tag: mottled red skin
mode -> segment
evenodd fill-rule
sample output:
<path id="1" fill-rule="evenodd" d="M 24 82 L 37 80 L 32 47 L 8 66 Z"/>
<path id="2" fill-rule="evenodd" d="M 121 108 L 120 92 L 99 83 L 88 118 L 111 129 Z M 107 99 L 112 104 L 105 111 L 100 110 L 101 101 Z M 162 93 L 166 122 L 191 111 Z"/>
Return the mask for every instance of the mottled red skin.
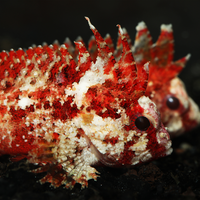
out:
<path id="1" fill-rule="evenodd" d="M 174 62 L 173 60 L 174 50 L 174 42 L 173 33 L 171 25 L 161 27 L 161 33 L 158 39 L 154 45 L 151 38 L 151 37 L 147 28 L 145 28 L 138 30 L 135 41 L 140 41 L 140 39 L 144 37 L 148 38 L 148 42 L 142 48 L 138 44 L 134 44 L 133 53 L 136 59 L 138 55 L 143 55 L 143 57 L 139 62 L 138 60 L 138 65 L 143 65 L 146 61 L 150 61 L 149 71 L 149 83 L 147 88 L 146 93 L 156 104 L 161 114 L 162 120 L 165 126 L 169 128 L 168 131 L 172 137 L 176 137 L 185 132 L 189 131 L 197 126 L 200 122 L 200 113 L 198 107 L 195 103 L 192 103 L 181 80 L 177 78 L 178 75 L 182 70 L 186 63 L 189 58 L 189 55 L 178 60 Z M 169 97 L 176 97 L 179 101 L 179 105 L 177 109 L 173 110 L 168 107 L 166 103 Z M 171 126 L 176 126 L 176 120 L 181 120 L 182 125 L 176 128 L 171 128 Z M 182 85 L 176 89 L 176 86 L 171 83 L 177 80 L 177 84 Z M 183 103 L 188 104 L 188 106 L 184 107 Z M 172 92 L 172 90 L 180 90 L 176 92 Z M 177 92 L 180 94 L 178 96 Z"/>
<path id="2" fill-rule="evenodd" d="M 173 33 L 170 27 L 162 29 L 159 37 L 156 43 L 154 44 L 147 28 L 145 24 L 144 26 L 139 28 L 139 24 L 136 36 L 134 45 L 132 45 L 130 37 L 125 29 L 125 34 L 130 47 L 132 48 L 133 55 L 136 61 L 138 67 L 138 72 L 142 66 L 146 63 L 150 61 L 149 68 L 149 83 L 145 94 L 151 98 L 155 102 L 159 109 L 163 123 L 167 126 L 172 137 L 176 137 L 185 132 L 189 131 L 199 125 L 200 121 L 200 113 L 198 107 L 195 103 L 191 103 L 184 86 L 180 80 L 180 84 L 183 85 L 178 89 L 185 94 L 185 97 L 181 99 L 181 97 L 171 92 L 172 87 L 171 85 L 171 81 L 174 80 L 181 71 L 188 60 L 188 56 L 182 58 L 175 62 L 173 60 L 174 48 L 173 37 Z M 166 103 L 168 97 L 175 97 L 179 99 L 180 105 L 176 110 L 173 110 L 168 107 Z M 117 44 L 116 50 L 113 50 L 114 55 L 117 60 L 121 58 L 120 57 L 122 52 L 122 42 L 119 36 Z M 89 42 L 89 47 L 94 51 L 90 51 L 93 58 L 96 54 L 94 50 L 98 51 L 95 48 L 95 42 L 92 38 Z M 171 125 L 175 126 L 176 120 L 180 119 L 182 124 L 174 130 L 170 127 Z M 182 101 L 187 101 L 189 105 L 188 107 L 184 107 Z M 113 46 L 110 39 L 107 46 Z"/>
<path id="3" fill-rule="evenodd" d="M 77 183 L 81 183 L 83 187 L 87 186 L 89 179 L 97 179 L 97 171 L 90 166 L 100 163 L 107 166 L 120 167 L 138 164 L 167 155 L 171 153 L 169 136 L 161 122 L 155 104 L 144 96 L 148 82 L 148 70 L 146 65 L 137 68 L 131 51 L 125 35 L 119 25 L 119 31 L 123 48 L 120 60 L 116 61 L 112 53 L 114 50 L 111 39 L 108 35 L 104 40 L 96 29 L 88 22 L 94 34 L 98 48 L 97 57 L 89 54 L 80 37 L 79 42 L 75 42 L 76 48 L 73 48 L 69 40 L 60 47 L 58 43 L 30 48 L 26 51 L 20 50 L 0 53 L 0 136 L 0 155 L 9 154 L 14 162 L 26 157 L 29 162 L 41 166 L 35 172 L 42 172 L 47 171 L 47 175 L 41 180 L 42 184 L 49 181 L 55 188 L 63 184 L 67 187 L 72 187 Z M 147 115 L 151 117 L 148 127 L 144 130 L 139 130 L 135 123 L 136 118 Z M 83 81 L 89 72 L 97 79 L 90 81 Z M 95 117 L 100 120 L 98 126 L 92 121 Z M 95 131 L 100 127 L 101 139 Z M 110 126 L 109 131 L 105 136 L 106 125 Z M 136 144 L 141 144 L 141 150 L 131 150 L 138 148 Z M 120 131 L 115 128 L 121 123 Z M 144 110 L 142 104 L 149 105 Z M 121 150 L 115 149 L 118 144 Z M 111 131 L 119 131 L 118 135 Z M 100 143 L 95 143 L 97 138 Z M 102 75 L 100 81 L 98 75 Z M 82 94 L 81 102 L 79 99 Z"/>

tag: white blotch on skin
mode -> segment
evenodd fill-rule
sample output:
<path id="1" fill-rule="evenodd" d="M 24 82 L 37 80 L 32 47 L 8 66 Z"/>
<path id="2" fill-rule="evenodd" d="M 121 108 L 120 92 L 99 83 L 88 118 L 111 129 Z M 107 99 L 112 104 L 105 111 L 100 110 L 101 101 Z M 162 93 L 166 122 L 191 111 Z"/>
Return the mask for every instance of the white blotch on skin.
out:
<path id="1" fill-rule="evenodd" d="M 20 109 L 25 109 L 27 105 L 28 106 L 31 106 L 29 105 L 33 102 L 32 101 L 31 99 L 27 97 L 25 97 L 21 98 L 18 102 L 18 106 L 22 108 Z"/>

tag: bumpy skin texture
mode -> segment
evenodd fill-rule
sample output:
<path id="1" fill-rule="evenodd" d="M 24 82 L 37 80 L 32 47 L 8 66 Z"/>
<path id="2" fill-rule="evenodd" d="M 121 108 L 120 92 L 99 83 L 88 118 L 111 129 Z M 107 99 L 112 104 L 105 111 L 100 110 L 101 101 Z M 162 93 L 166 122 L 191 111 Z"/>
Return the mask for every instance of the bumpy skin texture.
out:
<path id="1" fill-rule="evenodd" d="M 57 187 L 61 185 L 72 188 L 76 183 L 80 183 L 83 187 L 87 186 L 89 179 L 97 179 L 98 173 L 94 167 L 99 164 L 114 167 L 132 166 L 168 155 L 172 152 L 169 135 L 161 122 L 159 113 L 155 105 L 145 94 L 148 81 L 148 62 L 137 71 L 131 50 L 120 26 L 119 31 L 123 47 L 123 52 L 119 61 L 115 60 L 111 51 L 104 40 L 87 18 L 89 25 L 95 36 L 98 48 L 98 55 L 93 62 L 80 37 L 74 50 L 70 41 L 66 40 L 65 45 L 59 46 L 59 44 L 41 46 L 30 48 L 25 52 L 21 49 L 14 51 L 0 53 L 0 135 L 0 155 L 9 154 L 13 160 L 19 160 L 26 157 L 29 162 L 40 166 L 35 172 L 47 171 L 47 175 L 41 179 L 41 183 L 50 182 L 52 186 Z M 75 62 L 77 49 L 79 52 L 78 63 Z"/>
<path id="2" fill-rule="evenodd" d="M 134 45 L 132 45 L 130 37 L 124 28 L 124 34 L 126 37 L 131 48 L 134 57 L 137 64 L 138 70 L 142 67 L 145 63 L 150 61 L 149 68 L 149 80 L 147 89 L 145 94 L 150 97 L 157 106 L 161 114 L 161 120 L 168 131 L 172 137 L 176 137 L 185 132 L 189 131 L 199 125 L 200 121 L 200 114 L 198 106 L 195 103 L 188 95 L 186 91 L 183 83 L 177 76 L 181 71 L 185 65 L 190 56 L 188 55 L 179 60 L 175 62 L 173 61 L 174 47 L 173 33 L 171 25 L 161 25 L 161 33 L 156 43 L 153 45 L 152 39 L 146 26 L 144 22 L 140 22 L 136 28 L 137 32 Z M 105 39 L 108 44 L 111 48 L 117 61 L 120 59 L 123 47 L 122 46 L 121 37 L 118 38 L 117 47 L 114 51 L 112 41 L 108 34 Z M 95 50 L 95 43 L 94 38 L 91 38 L 89 45 L 89 51 L 91 50 L 92 54 L 96 55 L 95 51 L 97 51 L 97 47 Z"/>
<path id="3" fill-rule="evenodd" d="M 146 93 L 156 104 L 158 108 L 161 113 L 161 117 L 162 121 L 166 127 L 172 137 L 176 137 L 183 133 L 192 129 L 196 127 L 200 122 L 200 114 L 198 106 L 194 102 L 188 95 L 186 91 L 185 87 L 183 83 L 177 76 L 181 71 L 185 65 L 190 56 L 189 54 L 186 56 L 174 62 L 173 60 L 174 48 L 174 41 L 173 36 L 172 25 L 161 25 L 161 33 L 156 43 L 153 45 L 152 40 L 148 30 L 144 22 L 140 22 L 136 28 L 137 33 L 134 46 L 132 47 L 132 51 L 137 62 L 138 66 L 142 66 L 146 61 L 146 60 L 150 61 L 149 71 L 149 81 Z"/>

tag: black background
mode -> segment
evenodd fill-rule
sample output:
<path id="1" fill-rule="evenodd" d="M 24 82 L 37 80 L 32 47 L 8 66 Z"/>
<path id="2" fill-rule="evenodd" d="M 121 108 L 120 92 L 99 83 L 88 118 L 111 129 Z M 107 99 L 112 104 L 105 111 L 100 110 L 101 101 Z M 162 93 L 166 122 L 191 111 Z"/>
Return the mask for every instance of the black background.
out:
<path id="1" fill-rule="evenodd" d="M 115 44 L 117 37 L 117 29 L 116 25 L 119 24 L 127 29 L 133 42 L 135 37 L 135 27 L 141 21 L 146 22 L 155 43 L 159 35 L 161 23 L 167 24 L 171 23 L 173 25 L 175 44 L 175 61 L 189 53 L 192 55 L 184 70 L 181 72 L 180 77 L 185 83 L 187 90 L 190 95 L 200 107 L 200 53 L 199 49 L 200 41 L 200 0 L 131 0 L 133 1 L 125 0 L 103 0 L 99 1 L 95 0 L 69 1 L 65 0 L 51 0 L 47 1 L 43 0 L 2 0 L 0 3 L 0 50 L 5 50 L 9 51 L 12 48 L 16 50 L 20 47 L 27 48 L 33 44 L 39 45 L 46 41 L 50 45 L 56 38 L 61 44 L 67 36 L 73 41 L 79 36 L 83 38 L 86 44 L 92 34 L 84 17 L 88 16 L 99 31 L 104 37 L 108 32 L 112 37 Z M 133 170 L 127 170 L 100 168 L 102 175 L 97 182 L 90 181 L 88 189 L 82 191 L 78 185 L 72 191 L 60 188 L 56 189 L 49 188 L 48 184 L 42 185 L 36 182 L 40 177 L 29 173 L 22 169 L 17 170 L 22 163 L 12 164 L 10 165 L 7 158 L 2 158 L 1 162 L 0 195 L 0 199 L 62 199 L 147 199 L 167 199 L 171 198 L 180 199 L 196 199 L 200 198 L 200 132 L 199 128 L 185 135 L 178 138 L 173 141 L 174 153 L 169 157 L 161 159 L 153 163 L 140 166 Z"/>

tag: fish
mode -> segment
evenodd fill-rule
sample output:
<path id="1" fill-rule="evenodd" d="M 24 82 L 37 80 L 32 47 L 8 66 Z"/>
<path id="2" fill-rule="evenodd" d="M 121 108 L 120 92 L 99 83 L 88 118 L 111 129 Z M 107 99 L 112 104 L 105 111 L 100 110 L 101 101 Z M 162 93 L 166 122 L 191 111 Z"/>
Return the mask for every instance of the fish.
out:
<path id="1" fill-rule="evenodd" d="M 184 83 L 178 76 L 185 66 L 191 55 L 189 54 L 182 58 L 176 61 L 173 61 L 174 53 L 174 42 L 172 24 L 167 25 L 163 24 L 161 26 L 161 32 L 157 41 L 153 44 L 152 38 L 146 24 L 142 20 L 136 27 L 136 34 L 134 44 L 132 42 L 127 30 L 123 27 L 123 32 L 126 37 L 139 70 L 146 62 L 149 62 L 149 80 L 145 95 L 149 97 L 157 106 L 161 114 L 161 120 L 172 138 L 177 137 L 199 126 L 200 122 L 200 114 L 199 107 L 187 93 Z M 114 48 L 113 42 L 111 36 L 107 33 L 105 40 L 112 51 L 116 60 L 119 60 L 121 56 L 123 47 L 120 35 L 118 38 L 116 48 Z M 95 43 L 95 38 L 91 37 L 89 44 L 89 51 L 95 61 L 97 53 L 97 47 Z"/>
<path id="2" fill-rule="evenodd" d="M 95 62 L 85 46 L 81 41 L 75 41 L 79 53 L 77 62 L 73 55 L 73 51 L 68 40 L 62 45 L 56 44 L 31 47 L 25 51 L 20 48 L 16 51 L 12 50 L 8 52 L 2 51 L 0 55 L 0 156 L 8 154 L 12 162 L 16 162 L 25 158 L 27 162 L 38 166 L 32 172 L 37 173 L 47 172 L 39 183 L 48 183 L 55 188 L 61 186 L 72 189 L 76 183 L 80 183 L 82 188 L 88 187 L 88 179 L 96 180 L 100 175 L 95 166 L 120 167 L 134 166 L 154 160 L 172 153 L 170 136 L 161 121 L 160 114 L 155 103 L 145 94 L 148 82 L 149 66 L 148 61 L 139 70 L 134 60 L 131 50 L 120 24 L 118 27 L 123 47 L 121 58 L 117 61 L 106 42 L 87 17 L 86 18 L 97 42 L 98 53 Z"/>
<path id="3" fill-rule="evenodd" d="M 176 61 L 173 61 L 174 53 L 174 42 L 172 25 L 170 24 L 167 25 L 163 24 L 161 26 L 161 32 L 159 37 L 157 41 L 153 44 L 152 39 L 147 28 L 146 24 L 144 22 L 140 22 L 136 28 L 137 32 L 135 42 L 133 47 L 132 45 L 132 51 L 135 56 L 134 57 L 139 66 L 140 65 L 145 62 L 146 58 L 150 62 L 149 71 L 149 79 L 148 86 L 146 91 L 146 95 L 150 96 L 151 100 L 156 104 L 161 114 L 161 120 L 166 128 L 170 134 L 171 138 L 178 137 L 184 133 L 188 132 L 200 125 L 200 112 L 198 106 L 188 94 L 186 90 L 185 86 L 183 82 L 178 76 L 185 66 L 191 55 L 189 54 L 182 58 Z"/>

